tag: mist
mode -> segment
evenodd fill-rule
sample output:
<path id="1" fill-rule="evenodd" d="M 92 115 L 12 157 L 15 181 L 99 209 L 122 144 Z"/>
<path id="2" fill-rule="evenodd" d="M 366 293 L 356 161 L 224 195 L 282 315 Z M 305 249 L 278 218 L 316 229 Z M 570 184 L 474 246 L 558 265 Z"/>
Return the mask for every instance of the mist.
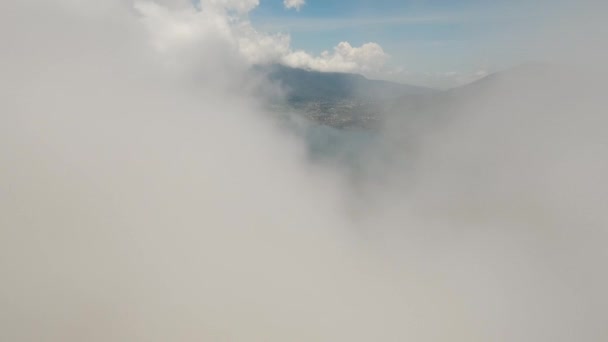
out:
<path id="1" fill-rule="evenodd" d="M 268 111 L 267 99 L 284 93 L 273 83 L 249 72 L 252 62 L 242 55 L 243 39 L 230 28 L 235 15 L 255 7 L 257 1 L 202 1 L 203 18 L 194 16 L 189 1 L 109 1 L 105 2 L 58 0 L 30 3 L 8 0 L 0 4 L 1 71 L 0 136 L 0 341 L 355 341 L 601 341 L 608 338 L 607 305 L 608 182 L 608 147 L 605 91 L 606 66 L 598 62 L 607 49 L 604 25 L 594 22 L 556 37 L 555 22 L 545 22 L 543 32 L 529 32 L 535 44 L 541 40 L 551 65 L 523 67 L 488 80 L 486 88 L 451 92 L 433 106 L 434 116 L 415 117 L 394 108 L 371 146 L 356 156 L 357 178 L 350 167 L 329 158 L 312 158 L 308 138 Z M 322 129 L 311 138 L 322 145 Z M 572 23 L 588 18 L 573 12 Z"/>

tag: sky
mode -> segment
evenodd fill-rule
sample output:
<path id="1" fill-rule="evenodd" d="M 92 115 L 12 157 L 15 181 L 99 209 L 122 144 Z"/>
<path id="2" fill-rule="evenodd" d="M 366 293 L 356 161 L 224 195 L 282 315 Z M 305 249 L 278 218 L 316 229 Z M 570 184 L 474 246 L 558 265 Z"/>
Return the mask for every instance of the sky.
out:
<path id="1" fill-rule="evenodd" d="M 522 1 L 440 0 L 358 0 L 354 1 L 332 0 L 300 0 L 296 8 L 281 0 L 261 0 L 259 6 L 250 13 L 251 22 L 259 30 L 266 32 L 282 32 L 290 35 L 292 48 L 304 50 L 313 54 L 319 54 L 332 48 L 342 42 L 349 42 L 353 47 L 372 42 L 377 43 L 388 56 L 383 69 L 367 73 L 375 77 L 442 87 L 447 87 L 467 82 L 482 75 L 529 61 L 534 58 L 526 49 L 527 40 L 517 33 L 525 28 L 526 33 L 536 30 L 538 25 L 555 13 L 558 1 L 543 6 L 544 1 L 538 1 L 531 4 Z"/>
<path id="2" fill-rule="evenodd" d="M 543 28 L 560 26 L 569 13 L 583 7 L 566 0 L 540 0 L 532 2 L 521 0 L 374 0 L 360 0 L 352 1 L 330 0 L 134 0 L 136 8 L 163 41 L 157 43 L 165 48 L 189 42 L 192 46 L 211 27 L 229 40 L 249 64 L 281 63 L 288 66 L 326 72 L 358 73 L 373 79 L 381 79 L 445 89 L 469 83 L 492 73 L 529 62 L 539 62 L 539 56 L 547 56 L 537 48 L 543 39 Z"/>

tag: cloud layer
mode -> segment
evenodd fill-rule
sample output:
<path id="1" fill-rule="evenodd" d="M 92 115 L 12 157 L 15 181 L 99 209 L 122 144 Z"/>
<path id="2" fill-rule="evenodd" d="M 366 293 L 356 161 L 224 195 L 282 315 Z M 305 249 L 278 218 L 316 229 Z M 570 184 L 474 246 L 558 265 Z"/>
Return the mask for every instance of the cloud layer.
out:
<path id="1" fill-rule="evenodd" d="M 282 57 L 282 61 L 289 66 L 300 68 L 329 72 L 333 71 L 344 72 L 368 73 L 381 71 L 389 57 L 383 50 L 381 46 L 375 43 L 368 43 L 364 44 L 360 47 L 353 47 L 347 42 L 341 42 L 334 48 L 332 53 L 325 51 L 319 56 L 313 56 L 303 51 L 298 51 L 292 52 Z"/>
<path id="2" fill-rule="evenodd" d="M 344 174 L 329 166 L 310 162 L 303 143 L 280 126 L 248 86 L 249 57 L 244 56 L 242 40 L 257 39 L 237 13 L 254 5 L 254 1 L 202 2 L 203 12 L 192 11 L 187 4 L 137 2 L 135 11 L 123 1 L 53 0 L 35 3 L 16 0 L 0 2 L 0 37 L 8 53 L 0 54 L 0 92 L 0 244 L 0 341 L 98 342 L 213 341 L 247 342 L 372 341 L 506 341 L 543 342 L 604 341 L 606 336 L 608 219 L 604 204 L 608 202 L 605 80 L 583 73 L 521 71 L 480 92 L 471 93 L 419 122 L 409 121 L 419 113 L 395 110 L 395 118 L 382 133 L 390 158 L 369 159 L 370 178 L 349 187 Z M 367 60 L 358 49 L 343 45 L 327 57 Z M 582 45 L 573 49 L 582 64 L 607 49 Z M 604 63 L 590 68 L 606 72 Z M 252 43 L 251 51 L 266 50 Z"/>
<path id="3" fill-rule="evenodd" d="M 380 73 L 389 57 L 377 43 L 368 43 L 358 47 L 353 47 L 347 42 L 341 42 L 331 52 L 326 51 L 317 57 L 301 50 L 296 51 L 292 50 L 289 34 L 268 34 L 257 31 L 247 17 L 247 13 L 257 7 L 258 1 L 204 1 L 200 3 L 200 10 L 192 6 L 178 9 L 173 9 L 154 2 L 137 0 L 135 6 L 152 35 L 152 42 L 159 51 L 175 54 L 179 51 L 184 55 L 191 56 L 195 50 L 199 49 L 201 40 L 209 39 L 222 40 L 221 44 L 235 52 L 238 56 L 249 64 L 280 63 L 295 67 L 321 71 L 372 73 Z"/>
<path id="4" fill-rule="evenodd" d="M 283 3 L 285 8 L 288 9 L 296 9 L 298 12 L 306 3 L 306 1 L 304 0 L 284 0 Z"/>

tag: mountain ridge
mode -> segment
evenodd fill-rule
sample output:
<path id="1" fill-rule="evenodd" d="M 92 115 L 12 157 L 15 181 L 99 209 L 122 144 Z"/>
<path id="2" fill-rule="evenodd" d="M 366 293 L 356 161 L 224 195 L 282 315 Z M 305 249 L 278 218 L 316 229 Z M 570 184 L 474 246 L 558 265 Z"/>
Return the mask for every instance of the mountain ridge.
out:
<path id="1" fill-rule="evenodd" d="M 307 101 L 316 100 L 320 101 L 351 100 L 374 101 L 397 97 L 402 95 L 423 94 L 433 93 L 439 91 L 434 89 L 388 81 L 370 79 L 360 74 L 355 73 L 325 72 L 289 67 L 279 64 L 272 64 L 264 66 L 258 66 L 257 70 L 265 73 L 270 81 L 279 83 L 286 91 L 288 99 L 292 101 Z"/>

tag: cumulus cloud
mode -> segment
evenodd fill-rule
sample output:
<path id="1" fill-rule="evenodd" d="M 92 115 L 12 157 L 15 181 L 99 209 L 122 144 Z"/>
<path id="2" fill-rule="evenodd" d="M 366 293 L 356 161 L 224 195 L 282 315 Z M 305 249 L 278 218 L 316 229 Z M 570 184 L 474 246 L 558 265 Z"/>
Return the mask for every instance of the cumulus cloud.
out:
<path id="1" fill-rule="evenodd" d="M 245 14 L 249 12 L 259 6 L 259 0 L 200 0 L 199 4 L 202 9 L 206 9 L 212 7 L 222 9 L 228 11 L 233 11 L 239 14 Z"/>
<path id="2" fill-rule="evenodd" d="M 296 9 L 298 12 L 306 3 L 306 1 L 304 0 L 284 0 L 283 3 L 286 9 Z"/>
<path id="3" fill-rule="evenodd" d="M 193 6 L 174 9 L 155 2 L 141 0 L 136 2 L 135 6 L 151 34 L 152 43 L 159 50 L 173 55 L 180 54 L 186 58 L 191 58 L 196 50 L 202 53 L 209 53 L 209 50 L 201 51 L 201 41 L 215 40 L 226 49 L 230 49 L 248 64 L 281 63 L 289 66 L 327 72 L 354 72 L 366 74 L 380 73 L 389 57 L 377 43 L 367 43 L 355 48 L 347 42 L 340 42 L 331 52 L 326 51 L 317 56 L 301 50 L 294 51 L 291 47 L 290 35 L 280 33 L 272 34 L 257 31 L 248 19 L 247 13 L 258 5 L 258 1 L 228 1 L 210 0 L 201 2 L 199 10 Z"/>
<path id="4" fill-rule="evenodd" d="M 175 64 L 186 63 L 193 58 L 198 58 L 202 55 L 216 53 L 218 49 L 229 50 L 233 56 L 249 64 L 269 63 L 278 60 L 283 56 L 289 53 L 290 37 L 284 34 L 263 34 L 254 29 L 246 15 L 248 11 L 257 6 L 257 1 L 213 1 L 201 2 L 199 10 L 191 6 L 177 10 L 166 7 L 152 1 L 137 1 L 134 5 L 150 35 L 150 41 L 156 49 L 167 57 L 172 59 Z M 213 41 L 216 49 L 210 50 L 206 45 Z M 234 16 L 229 10 L 238 10 Z"/>
<path id="5" fill-rule="evenodd" d="M 353 72 L 368 73 L 381 70 L 389 57 L 384 51 L 381 46 L 375 43 L 366 43 L 359 47 L 354 47 L 347 42 L 341 42 L 334 48 L 333 52 L 326 51 L 322 52 L 320 56 L 315 56 L 303 51 L 296 51 L 283 56 L 282 60 L 286 65 L 294 67 L 322 71 Z"/>

